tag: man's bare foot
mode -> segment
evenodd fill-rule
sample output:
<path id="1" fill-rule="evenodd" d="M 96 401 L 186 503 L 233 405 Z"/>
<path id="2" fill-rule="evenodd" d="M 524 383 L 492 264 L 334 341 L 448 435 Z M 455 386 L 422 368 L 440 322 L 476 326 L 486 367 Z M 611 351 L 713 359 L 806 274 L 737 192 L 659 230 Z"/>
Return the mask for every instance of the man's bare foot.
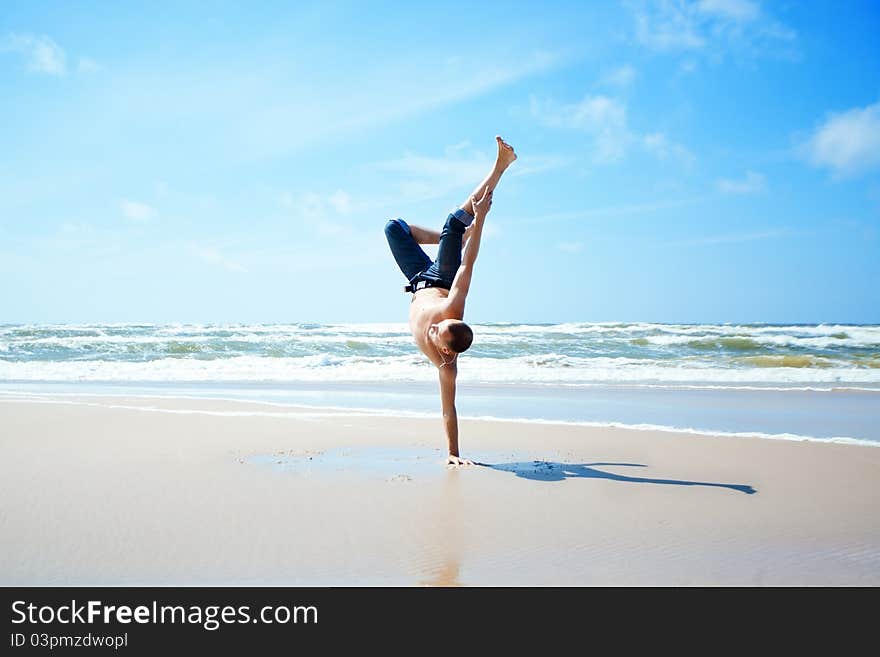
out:
<path id="1" fill-rule="evenodd" d="M 512 146 L 506 143 L 500 136 L 496 136 L 496 139 L 498 147 L 497 161 L 502 167 L 507 168 L 517 157 Z"/>
<path id="2" fill-rule="evenodd" d="M 447 466 L 465 466 L 474 465 L 473 461 L 467 459 L 463 459 L 457 456 L 449 455 L 446 462 Z"/>

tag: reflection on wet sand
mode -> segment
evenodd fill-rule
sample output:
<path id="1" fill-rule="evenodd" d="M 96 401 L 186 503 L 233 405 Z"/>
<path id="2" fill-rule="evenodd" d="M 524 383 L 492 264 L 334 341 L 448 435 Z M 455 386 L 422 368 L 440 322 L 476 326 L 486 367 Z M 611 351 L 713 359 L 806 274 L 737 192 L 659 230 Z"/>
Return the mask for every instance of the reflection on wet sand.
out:
<path id="1" fill-rule="evenodd" d="M 462 544 L 462 521 L 465 516 L 461 501 L 461 490 L 460 471 L 456 468 L 450 468 L 446 474 L 442 485 L 438 487 L 438 493 L 433 513 L 426 517 L 429 527 L 430 544 L 438 548 L 437 558 L 427 565 L 419 585 L 446 587 L 462 586 L 460 579 Z"/>

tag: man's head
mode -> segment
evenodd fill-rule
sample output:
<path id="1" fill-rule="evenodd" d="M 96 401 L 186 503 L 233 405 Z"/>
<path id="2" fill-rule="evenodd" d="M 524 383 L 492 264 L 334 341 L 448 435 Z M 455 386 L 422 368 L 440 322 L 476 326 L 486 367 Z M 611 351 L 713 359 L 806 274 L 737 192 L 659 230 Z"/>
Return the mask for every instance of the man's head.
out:
<path id="1" fill-rule="evenodd" d="M 471 328 L 464 322 L 460 320 L 448 319 L 431 325 L 427 334 L 431 340 L 438 349 L 445 354 L 452 355 L 466 351 L 470 347 L 473 340 L 473 333 Z"/>

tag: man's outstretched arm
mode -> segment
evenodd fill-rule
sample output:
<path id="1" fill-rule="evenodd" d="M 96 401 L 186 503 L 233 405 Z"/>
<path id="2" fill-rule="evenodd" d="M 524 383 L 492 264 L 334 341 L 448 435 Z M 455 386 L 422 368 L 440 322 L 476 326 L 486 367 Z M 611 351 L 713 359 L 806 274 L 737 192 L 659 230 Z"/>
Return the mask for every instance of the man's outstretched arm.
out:
<path id="1" fill-rule="evenodd" d="M 458 431 L 457 414 L 455 402 L 457 367 L 454 361 L 447 366 L 439 368 L 439 376 L 443 422 L 448 444 L 448 450 L 447 465 L 471 465 L 471 461 L 460 458 L 458 439 Z"/>
<path id="2" fill-rule="evenodd" d="M 496 135 L 498 151 L 494 167 L 472 194 L 460 207 L 475 218 L 467 232 L 466 243 L 463 250 L 461 264 L 453 281 L 448 299 L 449 310 L 460 318 L 463 317 L 465 300 L 468 294 L 474 265 L 479 251 L 484 220 L 492 202 L 493 192 L 504 172 L 517 157 L 512 147 Z"/>
<path id="3" fill-rule="evenodd" d="M 485 217 L 491 207 L 492 199 L 492 192 L 486 187 L 481 198 L 473 200 L 471 207 L 473 208 L 474 220 L 469 230 L 470 234 L 462 254 L 462 260 L 451 285 L 448 298 L 449 310 L 459 318 L 463 317 L 465 301 L 468 293 L 472 277 L 473 268 L 479 251 Z"/>

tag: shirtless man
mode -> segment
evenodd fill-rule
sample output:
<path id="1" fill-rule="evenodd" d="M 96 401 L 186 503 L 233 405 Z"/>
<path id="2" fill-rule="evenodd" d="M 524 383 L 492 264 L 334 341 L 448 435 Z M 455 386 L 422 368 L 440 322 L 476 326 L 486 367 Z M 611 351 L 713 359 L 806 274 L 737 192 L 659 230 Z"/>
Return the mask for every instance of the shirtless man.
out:
<path id="1" fill-rule="evenodd" d="M 397 263 L 409 282 L 404 291 L 413 293 L 409 316 L 409 325 L 417 345 L 428 359 L 438 368 L 443 421 L 448 444 L 447 465 L 473 465 L 472 461 L 460 458 L 455 398 L 458 354 L 470 348 L 473 337 L 472 329 L 462 320 L 475 262 L 479 251 L 485 217 L 491 208 L 493 192 L 505 170 L 517 158 L 513 148 L 496 135 L 498 151 L 496 161 L 491 171 L 464 203 L 449 215 L 441 233 L 407 223 L 401 217 L 388 221 L 385 227 L 385 235 Z M 432 262 L 419 244 L 439 244 L 437 260 Z"/>

